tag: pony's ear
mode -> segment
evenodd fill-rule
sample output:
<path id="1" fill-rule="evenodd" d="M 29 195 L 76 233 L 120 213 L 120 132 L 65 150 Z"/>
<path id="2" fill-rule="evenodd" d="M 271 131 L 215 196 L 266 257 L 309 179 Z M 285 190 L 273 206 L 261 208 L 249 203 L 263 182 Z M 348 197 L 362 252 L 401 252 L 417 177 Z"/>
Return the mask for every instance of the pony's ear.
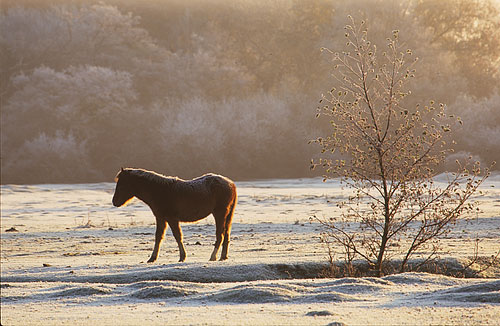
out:
<path id="1" fill-rule="evenodd" d="M 118 182 L 119 176 L 124 172 L 124 168 L 122 166 L 120 170 L 120 171 L 115 177 L 114 181 L 117 182 Z"/>
<path id="2" fill-rule="evenodd" d="M 122 168 L 121 166 L 121 171 L 119 172 L 123 172 L 124 170 L 123 166 Z"/>

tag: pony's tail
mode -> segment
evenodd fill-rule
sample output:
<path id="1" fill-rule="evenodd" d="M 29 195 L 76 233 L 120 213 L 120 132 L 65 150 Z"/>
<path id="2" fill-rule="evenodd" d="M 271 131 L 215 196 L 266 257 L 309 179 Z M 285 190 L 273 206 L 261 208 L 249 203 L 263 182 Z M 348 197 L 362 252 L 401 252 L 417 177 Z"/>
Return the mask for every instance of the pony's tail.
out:
<path id="1" fill-rule="evenodd" d="M 237 201 L 237 197 L 236 188 L 233 184 L 234 196 L 234 198 L 231 204 L 231 206 L 225 218 L 225 230 L 229 230 L 231 227 L 234 211 Z"/>

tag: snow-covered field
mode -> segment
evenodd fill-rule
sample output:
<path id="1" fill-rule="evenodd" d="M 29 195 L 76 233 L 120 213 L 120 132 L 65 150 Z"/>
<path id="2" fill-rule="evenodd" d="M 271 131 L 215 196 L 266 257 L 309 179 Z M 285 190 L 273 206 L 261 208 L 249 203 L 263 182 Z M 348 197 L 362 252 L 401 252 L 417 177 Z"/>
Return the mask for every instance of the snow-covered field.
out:
<path id="1" fill-rule="evenodd" d="M 348 194 L 335 180 L 323 184 L 320 179 L 238 182 L 239 201 L 236 208 L 228 262 L 208 262 L 215 236 L 215 228 L 212 216 L 195 224 L 183 224 L 184 240 L 188 256 L 185 263 L 178 263 L 178 248 L 169 230 L 155 264 L 145 263 L 151 253 L 154 240 L 154 219 L 148 207 L 136 200 L 124 208 L 115 208 L 110 204 L 115 184 L 109 183 L 74 185 L 7 185 L 1 187 L 1 325 L 131 325 L 154 324 L 274 325 L 445 324 L 500 324 L 500 274 L 492 271 L 487 279 L 461 279 L 422 273 L 407 273 L 376 278 L 317 278 L 327 261 L 325 246 L 319 241 L 320 224 L 309 220 L 309 216 L 329 217 L 338 214 L 334 205 Z M 482 186 L 483 194 L 476 199 L 482 202 L 482 212 L 469 222 L 460 222 L 443 241 L 445 251 L 441 255 L 459 261 L 472 255 L 475 237 L 480 237 L 480 253 L 484 256 L 493 255 L 500 247 L 500 174 L 492 177 Z"/>

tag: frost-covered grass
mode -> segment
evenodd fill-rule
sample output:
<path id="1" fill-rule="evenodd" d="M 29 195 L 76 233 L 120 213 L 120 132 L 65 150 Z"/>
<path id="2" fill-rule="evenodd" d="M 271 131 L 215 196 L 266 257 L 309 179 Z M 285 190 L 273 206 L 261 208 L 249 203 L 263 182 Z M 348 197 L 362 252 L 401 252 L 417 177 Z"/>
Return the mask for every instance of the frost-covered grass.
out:
<path id="1" fill-rule="evenodd" d="M 154 235 L 154 219 L 149 209 L 136 200 L 125 208 L 111 208 L 113 184 L 1 186 L 1 325 L 78 324 L 84 325 L 189 324 L 240 325 L 293 324 L 330 325 L 347 324 L 456 324 L 496 324 L 500 318 L 500 284 L 498 268 L 491 271 L 488 279 L 464 279 L 425 273 L 405 273 L 376 278 L 319 278 L 327 264 L 326 248 L 319 241 L 320 225 L 308 219 L 311 215 L 336 217 L 335 203 L 347 196 L 336 181 L 324 183 L 317 179 L 238 182 L 239 203 L 236 209 L 228 262 L 208 262 L 215 236 L 215 227 L 212 216 L 195 224 L 183 224 L 184 240 L 188 256 L 186 263 L 177 263 L 177 246 L 169 230 L 156 264 L 145 264 L 152 250 Z M 490 256 L 499 249 L 500 229 L 500 179 L 494 175 L 482 187 L 483 193 L 479 198 L 483 212 L 469 222 L 462 222 L 442 241 L 445 250 L 440 256 L 456 264 L 473 254 L 474 238 L 480 237 L 480 255 Z M 337 259 L 342 258 L 338 247 Z M 5 232 L 13 227 L 17 231 Z"/>

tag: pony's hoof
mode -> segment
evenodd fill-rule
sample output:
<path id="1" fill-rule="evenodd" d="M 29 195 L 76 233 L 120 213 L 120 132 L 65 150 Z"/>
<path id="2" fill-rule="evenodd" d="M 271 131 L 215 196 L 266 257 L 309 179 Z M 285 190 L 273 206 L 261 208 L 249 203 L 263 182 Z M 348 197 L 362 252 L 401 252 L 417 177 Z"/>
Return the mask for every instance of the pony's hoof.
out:
<path id="1" fill-rule="evenodd" d="M 220 261 L 224 261 L 228 259 L 228 257 L 222 257 L 221 256 Z"/>
<path id="2" fill-rule="evenodd" d="M 217 260 L 216 257 L 212 257 L 208 260 L 211 261 L 216 261 Z"/>
<path id="3" fill-rule="evenodd" d="M 147 262 L 147 263 L 151 263 L 155 262 L 156 259 L 154 259 L 150 258 Z"/>

